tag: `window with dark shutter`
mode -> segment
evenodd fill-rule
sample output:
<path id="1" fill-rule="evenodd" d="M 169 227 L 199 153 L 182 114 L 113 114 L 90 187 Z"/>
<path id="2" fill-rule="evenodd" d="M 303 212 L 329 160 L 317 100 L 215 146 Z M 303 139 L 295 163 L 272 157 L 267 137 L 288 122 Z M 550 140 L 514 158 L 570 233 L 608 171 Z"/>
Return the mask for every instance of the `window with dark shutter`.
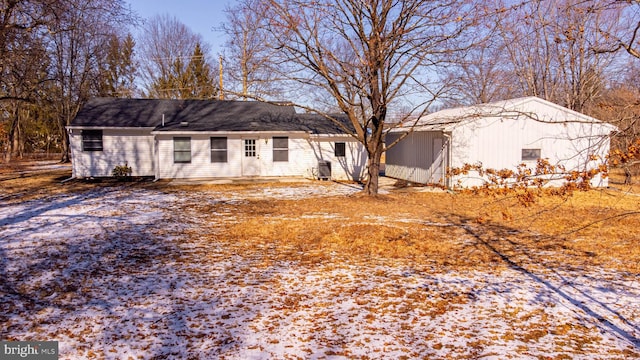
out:
<path id="1" fill-rule="evenodd" d="M 211 140 L 211 163 L 227 163 L 227 137 L 211 137 L 210 142 Z"/>
<path id="2" fill-rule="evenodd" d="M 82 130 L 82 151 L 103 151 L 103 135 L 102 130 Z"/>
<path id="3" fill-rule="evenodd" d="M 336 142 L 335 145 L 335 157 L 345 157 L 346 155 L 346 144 L 343 142 Z"/>
<path id="4" fill-rule="evenodd" d="M 191 142 L 189 137 L 176 137 L 172 140 L 174 140 L 174 163 L 191 163 Z"/>
<path id="5" fill-rule="evenodd" d="M 288 137 L 273 137 L 273 162 L 288 162 Z"/>

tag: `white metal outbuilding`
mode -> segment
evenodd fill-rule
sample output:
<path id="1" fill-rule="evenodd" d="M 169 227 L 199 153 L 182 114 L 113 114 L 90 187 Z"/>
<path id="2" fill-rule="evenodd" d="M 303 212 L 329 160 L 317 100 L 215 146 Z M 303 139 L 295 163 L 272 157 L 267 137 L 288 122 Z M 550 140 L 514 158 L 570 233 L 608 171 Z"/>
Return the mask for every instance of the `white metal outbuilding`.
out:
<path id="1" fill-rule="evenodd" d="M 386 176 L 418 183 L 468 187 L 481 185 L 486 181 L 475 172 L 450 178 L 445 175 L 448 168 L 461 168 L 466 164 L 481 164 L 484 169 L 515 169 L 520 163 L 535 168 L 538 158 L 546 159 L 553 165 L 563 165 L 567 171 L 592 169 L 601 165 L 609 151 L 609 136 L 618 129 L 610 124 L 536 97 L 526 97 L 485 104 L 442 110 L 420 118 L 412 128 L 408 126 L 395 128 L 386 137 L 387 147 L 405 133 L 409 134 L 386 152 Z M 591 181 L 591 186 L 607 186 L 607 179 L 598 176 Z M 556 186 L 561 180 L 549 183 Z"/>

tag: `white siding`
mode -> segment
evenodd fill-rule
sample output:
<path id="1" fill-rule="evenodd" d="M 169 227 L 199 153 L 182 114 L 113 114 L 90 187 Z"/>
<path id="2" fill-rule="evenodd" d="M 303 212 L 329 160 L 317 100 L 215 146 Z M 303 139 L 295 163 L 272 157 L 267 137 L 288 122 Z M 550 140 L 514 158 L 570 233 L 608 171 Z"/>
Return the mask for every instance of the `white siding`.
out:
<path id="1" fill-rule="evenodd" d="M 154 176 L 155 171 L 153 158 L 154 148 L 154 140 L 149 130 L 139 129 L 103 129 L 103 151 L 82 151 L 82 129 L 72 129 L 69 134 L 72 163 L 73 177 L 101 177 L 112 176 L 112 172 L 115 166 L 126 164 L 131 167 L 133 176 Z"/>
<path id="2" fill-rule="evenodd" d="M 448 165 L 453 168 L 459 168 L 467 164 L 481 164 L 484 169 L 515 169 L 520 164 L 524 163 L 534 170 L 537 164 L 536 160 L 522 161 L 522 149 L 540 149 L 540 157 L 547 160 L 553 165 L 563 165 L 567 171 L 583 171 L 595 168 L 602 164 L 609 150 L 609 133 L 615 128 L 591 118 L 582 118 L 575 112 L 542 102 L 527 102 L 526 107 L 516 109 L 518 115 L 506 117 L 494 116 L 464 120 L 447 128 L 450 132 L 451 145 Z M 441 131 L 424 131 L 416 130 L 395 146 L 386 152 L 386 175 L 392 177 L 420 183 L 434 182 L 434 144 L 438 138 L 450 138 Z M 476 172 L 450 179 L 449 185 L 474 186 L 482 185 L 485 181 Z M 607 186 L 607 178 L 598 177 L 592 180 L 592 186 Z M 401 133 L 393 132 L 387 135 L 386 143 L 389 144 L 398 139 Z M 555 176 L 561 180 L 551 182 L 549 185 L 560 185 L 563 181 L 560 176 Z M 591 160 L 592 155 L 598 156 L 600 160 Z"/>
<path id="3" fill-rule="evenodd" d="M 358 143 L 342 137 L 329 137 L 319 140 L 315 137 L 311 140 L 307 134 L 291 133 L 233 134 L 220 134 L 211 133 L 205 134 L 174 135 L 170 134 L 157 134 L 158 178 L 230 178 L 247 176 L 243 170 L 244 156 L 244 139 L 256 139 L 258 168 L 258 173 L 251 176 L 266 177 L 299 177 L 314 178 L 318 160 L 324 159 L 332 162 L 333 178 L 343 180 L 359 179 L 366 163 L 366 154 Z M 191 163 L 174 163 L 173 158 L 173 137 L 191 137 Z M 222 136 L 227 138 L 227 163 L 211 163 L 210 156 L 210 140 L 212 136 L 217 137 Z M 273 161 L 273 136 L 288 136 L 288 161 Z M 346 142 L 347 154 L 345 158 L 335 159 L 333 145 L 336 141 Z"/>
<path id="4" fill-rule="evenodd" d="M 311 172 L 308 177 L 317 178 L 318 174 L 318 161 L 322 160 L 331 162 L 331 178 L 334 180 L 341 180 L 358 181 L 363 179 L 366 171 L 367 155 L 363 145 L 359 142 L 348 136 L 341 136 L 324 136 L 320 137 L 316 136 L 312 137 L 311 145 L 314 156 L 310 165 Z M 335 157 L 335 146 L 336 142 L 345 143 L 345 157 Z"/>
<path id="5" fill-rule="evenodd" d="M 156 135 L 157 141 L 158 171 L 157 178 L 193 178 L 238 177 L 242 176 L 242 139 L 238 136 L 233 136 L 225 135 L 227 138 L 227 163 L 211 163 L 210 152 L 210 137 L 219 135 L 196 134 L 192 135 L 173 135 L 160 134 Z M 191 163 L 174 163 L 174 137 L 187 137 L 191 138 Z"/>
<path id="6" fill-rule="evenodd" d="M 521 159 L 522 149 L 541 149 L 541 158 L 546 159 L 553 165 L 563 165 L 567 171 L 584 170 L 596 167 L 603 161 L 589 161 L 590 155 L 597 155 L 604 159 L 608 150 L 608 128 L 598 123 L 546 123 L 524 117 L 517 119 L 508 119 L 490 118 L 470 122 L 453 130 L 452 167 L 461 167 L 465 164 L 474 164 L 481 163 L 484 168 L 501 169 L 515 169 L 519 164 L 524 163 L 534 170 L 537 161 L 525 161 Z M 475 186 L 483 184 L 483 180 L 474 173 L 454 179 L 456 183 L 460 180 L 462 186 Z M 606 179 L 599 178 L 592 181 L 594 186 L 606 186 Z M 553 184 L 559 186 L 561 180 Z"/>
<path id="7" fill-rule="evenodd" d="M 262 168 L 261 176 L 290 176 L 309 177 L 309 169 L 315 158 L 310 146 L 307 135 L 300 134 L 295 136 L 289 135 L 288 138 L 289 153 L 287 162 L 279 161 L 273 161 L 273 142 L 271 137 L 266 137 L 259 140 L 262 151 Z M 285 134 L 277 134 L 276 136 L 288 136 Z"/>
<path id="8" fill-rule="evenodd" d="M 347 136 L 312 136 L 302 133 L 220 134 L 213 133 L 203 134 L 151 134 L 149 129 L 103 129 L 103 151 L 82 151 L 82 137 L 80 129 L 71 129 L 69 134 L 72 160 L 73 177 L 110 177 L 115 166 L 126 164 L 131 167 L 133 176 L 154 176 L 158 178 L 232 178 L 245 176 L 243 169 L 244 161 L 244 139 L 256 139 L 257 150 L 258 172 L 255 176 L 268 177 L 272 176 L 317 178 L 318 160 L 329 160 L 332 165 L 332 178 L 336 180 L 361 180 L 365 171 L 367 156 L 361 144 Z M 173 137 L 189 137 L 191 141 L 191 163 L 174 163 L 173 154 Z M 227 163 L 211 163 L 210 137 L 227 137 Z M 273 136 L 288 136 L 288 162 L 273 161 Z M 335 142 L 344 142 L 346 146 L 346 157 L 335 157 Z"/>
<path id="9" fill-rule="evenodd" d="M 440 156 L 443 156 L 443 163 L 439 169 L 434 162 L 438 155 L 434 150 L 434 143 L 436 139 L 441 139 L 443 144 L 447 147 L 447 139 L 443 133 L 432 131 L 420 131 L 410 133 L 401 141 L 390 149 L 386 151 L 385 175 L 393 178 L 402 179 L 417 183 L 434 183 L 438 184 L 443 182 L 442 177 L 438 175 L 443 171 L 446 171 L 448 155 L 446 151 Z M 402 134 L 399 133 L 389 133 L 386 137 L 386 143 L 390 144 L 397 140 Z"/>

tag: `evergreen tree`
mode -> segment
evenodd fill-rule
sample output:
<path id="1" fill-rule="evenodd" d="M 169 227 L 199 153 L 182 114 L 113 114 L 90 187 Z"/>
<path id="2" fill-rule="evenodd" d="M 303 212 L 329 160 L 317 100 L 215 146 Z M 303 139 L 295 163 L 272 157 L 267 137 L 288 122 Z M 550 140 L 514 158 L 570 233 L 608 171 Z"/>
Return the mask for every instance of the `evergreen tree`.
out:
<path id="1" fill-rule="evenodd" d="M 211 70 L 211 66 L 206 62 L 204 53 L 203 53 L 199 42 L 197 43 L 187 68 L 187 75 L 189 91 L 189 97 L 197 99 L 212 99 L 217 95 L 217 91 L 213 74 Z"/>
<path id="2" fill-rule="evenodd" d="M 114 34 L 109 40 L 106 61 L 102 70 L 103 74 L 99 90 L 99 96 L 132 98 L 136 90 L 135 80 L 137 69 L 134 59 L 134 52 L 135 42 L 130 33 L 123 40 Z"/>
<path id="3" fill-rule="evenodd" d="M 168 99 L 211 99 L 216 97 L 217 89 L 214 84 L 214 77 L 212 73 L 210 64 L 207 62 L 205 56 L 199 43 L 196 43 L 192 54 L 188 63 L 183 62 L 180 57 L 176 58 L 171 64 L 170 68 L 162 74 L 156 78 L 150 87 L 150 94 L 154 97 Z"/>

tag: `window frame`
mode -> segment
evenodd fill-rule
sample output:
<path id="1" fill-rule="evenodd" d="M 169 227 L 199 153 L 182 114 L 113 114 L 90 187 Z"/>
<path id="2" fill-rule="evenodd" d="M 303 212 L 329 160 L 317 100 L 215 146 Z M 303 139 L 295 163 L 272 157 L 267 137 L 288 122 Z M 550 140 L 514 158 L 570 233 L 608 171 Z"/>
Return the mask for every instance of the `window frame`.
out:
<path id="1" fill-rule="evenodd" d="M 334 156 L 337 157 L 346 157 L 346 143 L 344 142 L 335 142 L 334 147 Z"/>
<path id="2" fill-rule="evenodd" d="M 81 134 L 82 138 L 82 151 L 90 152 L 103 151 L 104 147 L 103 146 L 103 130 L 97 130 L 82 130 Z"/>
<path id="3" fill-rule="evenodd" d="M 276 136 L 272 137 L 273 151 L 273 162 L 289 162 L 289 136 Z M 286 147 L 281 146 L 284 144 L 278 142 L 284 141 L 282 140 L 286 141 Z"/>
<path id="4" fill-rule="evenodd" d="M 540 159 L 541 159 L 541 149 L 539 148 L 522 148 L 521 153 L 521 161 L 536 161 Z"/>
<path id="5" fill-rule="evenodd" d="M 191 163 L 192 160 L 191 137 L 173 137 L 173 156 L 174 164 L 184 164 Z M 188 142 L 189 146 L 188 150 L 186 149 L 178 149 L 176 146 L 179 141 L 184 141 Z M 178 159 L 180 156 L 175 155 L 188 154 L 188 160 Z"/>
<path id="6" fill-rule="evenodd" d="M 228 163 L 228 137 L 210 137 L 210 163 Z M 220 145 L 222 140 L 224 141 L 224 147 L 214 147 L 214 141 L 221 141 L 216 145 Z"/>
<path id="7" fill-rule="evenodd" d="M 243 143 L 244 151 L 244 157 L 247 158 L 253 158 L 257 157 L 257 148 L 258 140 L 253 138 L 247 138 L 249 139 L 244 139 Z"/>

